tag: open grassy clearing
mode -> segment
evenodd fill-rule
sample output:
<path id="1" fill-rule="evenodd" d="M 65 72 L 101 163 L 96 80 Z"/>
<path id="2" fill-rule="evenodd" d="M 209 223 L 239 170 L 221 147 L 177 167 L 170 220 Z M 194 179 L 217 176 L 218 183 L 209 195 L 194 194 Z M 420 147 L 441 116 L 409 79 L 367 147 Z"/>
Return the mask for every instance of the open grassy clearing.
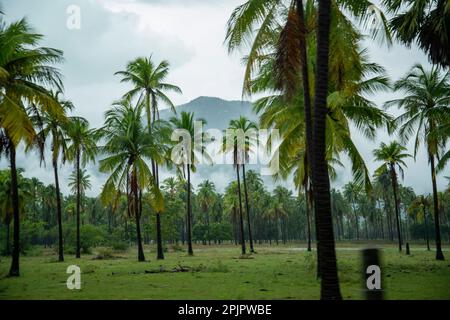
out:
<path id="1" fill-rule="evenodd" d="M 24 256 L 21 260 L 21 276 L 17 278 L 6 278 L 11 259 L 3 257 L 0 261 L 0 299 L 319 299 L 319 283 L 316 279 L 315 252 L 310 253 L 303 250 L 303 245 L 257 246 L 258 253 L 245 258 L 239 257 L 239 248 L 232 246 L 199 246 L 195 248 L 195 256 L 189 257 L 183 251 L 168 252 L 164 261 L 155 260 L 154 248 L 144 248 L 149 261 L 139 263 L 136 259 L 136 250 L 132 249 L 125 252 L 113 252 L 113 257 L 108 257 L 110 250 L 95 248 L 92 255 L 84 255 L 80 261 L 67 254 L 65 263 L 58 263 L 53 250 L 45 250 L 36 256 Z M 412 246 L 412 255 L 399 254 L 393 245 L 383 245 L 383 284 L 387 299 L 450 299 L 450 261 L 434 261 L 434 251 L 428 252 L 421 247 Z M 360 249 L 365 245 L 344 243 L 338 246 L 338 262 L 343 298 L 348 299 L 362 299 L 360 270 Z M 66 285 L 66 267 L 72 264 L 80 265 L 82 273 L 82 290 L 67 290 Z M 97 260 L 99 252 L 107 256 Z M 448 246 L 444 251 L 449 257 L 450 251 Z"/>

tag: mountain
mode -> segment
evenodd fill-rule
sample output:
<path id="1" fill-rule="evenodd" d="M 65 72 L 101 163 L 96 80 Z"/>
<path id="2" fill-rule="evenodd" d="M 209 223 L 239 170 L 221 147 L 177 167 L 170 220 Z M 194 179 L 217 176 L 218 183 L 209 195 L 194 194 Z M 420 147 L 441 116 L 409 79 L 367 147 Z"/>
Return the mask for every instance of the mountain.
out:
<path id="1" fill-rule="evenodd" d="M 252 109 L 252 103 L 247 101 L 229 101 L 214 97 L 209 97 L 201 96 L 185 104 L 175 107 L 178 116 L 183 111 L 190 112 L 194 112 L 196 118 L 202 118 L 208 122 L 204 127 L 205 130 L 213 128 L 221 130 L 228 128 L 230 120 L 239 118 L 240 116 L 244 116 L 253 121 L 258 122 L 258 118 Z M 215 164 L 214 166 L 206 165 L 201 165 L 197 166 L 197 172 L 192 175 L 192 182 L 194 186 L 198 185 L 201 181 L 208 179 L 214 182 L 218 191 L 223 192 L 228 183 L 236 179 L 236 173 L 234 167 L 230 164 Z M 175 114 L 170 110 L 166 109 L 160 111 L 160 115 L 161 119 L 167 120 Z M 263 176 L 262 178 L 268 188 L 272 189 L 274 184 L 271 176 Z M 250 164 L 246 166 L 247 170 L 255 170 L 259 172 L 261 166 L 258 164 Z M 163 169 L 161 172 L 162 180 L 174 172 L 168 172 Z"/>
<path id="2" fill-rule="evenodd" d="M 257 121 L 258 119 L 256 115 L 252 110 L 252 106 L 251 102 L 245 101 L 229 101 L 214 97 L 209 97 L 201 96 L 185 104 L 177 106 L 175 109 L 178 115 L 183 111 L 190 112 L 194 112 L 196 118 L 203 118 L 207 123 L 204 128 L 207 129 L 214 128 L 222 130 L 228 127 L 230 120 L 238 118 L 240 116 L 244 116 L 253 121 Z M 175 114 L 171 110 L 165 109 L 160 112 L 160 117 L 165 120 L 167 120 Z"/>

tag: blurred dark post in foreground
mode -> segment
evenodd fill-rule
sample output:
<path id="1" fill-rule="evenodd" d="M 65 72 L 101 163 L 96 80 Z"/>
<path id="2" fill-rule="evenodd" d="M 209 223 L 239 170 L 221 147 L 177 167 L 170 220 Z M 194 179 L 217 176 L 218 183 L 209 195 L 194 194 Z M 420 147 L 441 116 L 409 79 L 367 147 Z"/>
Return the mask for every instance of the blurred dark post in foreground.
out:
<path id="1" fill-rule="evenodd" d="M 365 296 L 365 300 L 383 300 L 383 291 L 381 285 L 382 284 L 381 279 L 380 254 L 380 250 L 375 248 L 368 248 L 362 250 L 362 265 L 363 285 L 363 289 Z"/>

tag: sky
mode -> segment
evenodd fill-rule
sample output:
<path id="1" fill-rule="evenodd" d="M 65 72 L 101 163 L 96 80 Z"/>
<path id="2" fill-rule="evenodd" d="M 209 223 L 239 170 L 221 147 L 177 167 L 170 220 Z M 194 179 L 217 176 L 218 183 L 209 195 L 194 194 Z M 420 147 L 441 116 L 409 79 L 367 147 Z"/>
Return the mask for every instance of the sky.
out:
<path id="1" fill-rule="evenodd" d="M 7 23 L 26 17 L 37 32 L 45 35 L 41 45 L 57 48 L 64 51 L 65 62 L 59 66 L 64 77 L 65 97 L 73 102 L 76 107 L 76 114 L 85 117 L 94 128 L 103 124 L 103 115 L 113 102 L 129 89 L 129 85 L 120 83 L 120 78 L 113 73 L 124 69 L 128 61 L 140 56 L 151 56 L 156 62 L 166 58 L 170 63 L 170 73 L 167 81 L 182 87 L 183 95 L 171 94 L 170 98 L 177 105 L 188 102 L 200 96 L 211 96 L 229 100 L 240 100 L 244 70 L 241 59 L 244 52 L 228 55 L 224 42 L 226 23 L 233 9 L 245 0 L 33 0 L 2 0 L 1 4 Z M 389 49 L 384 45 L 367 38 L 362 45 L 368 49 L 371 60 L 384 66 L 392 80 L 396 80 L 403 75 L 417 62 L 429 67 L 427 57 L 415 46 L 409 49 L 397 44 Z M 403 183 L 414 188 L 417 193 L 431 193 L 430 172 L 423 147 L 415 159 L 408 159 Z M 26 177 L 34 176 L 47 183 L 53 183 L 51 163 L 42 166 L 36 158 L 19 150 L 18 155 L 18 166 L 24 168 Z M 368 141 L 354 129 L 353 137 L 371 172 L 380 165 L 373 161 L 372 151 L 382 141 L 388 142 L 395 139 L 380 131 L 376 141 Z M 98 194 L 106 176 L 99 173 L 94 164 L 88 167 L 93 186 L 87 195 L 94 196 Z M 348 167 L 338 170 L 339 179 L 332 184 L 336 187 L 342 187 L 351 177 Z M 369 98 L 380 106 L 386 101 L 401 96 L 401 94 L 383 93 Z M 218 172 L 215 181 L 220 191 L 227 184 L 229 179 Z M 66 181 L 73 168 L 67 163 L 61 169 L 61 181 Z M 79 10 L 80 28 L 72 28 L 70 23 L 74 17 L 74 9 Z M 438 189 L 443 189 L 447 183 L 442 174 L 438 177 Z M 62 192 L 68 194 L 69 188 L 62 182 Z M 0 167 L 8 167 L 4 158 L 0 163 Z M 399 111 L 392 108 L 391 113 L 398 116 Z M 443 175 L 449 175 L 449 165 Z"/>

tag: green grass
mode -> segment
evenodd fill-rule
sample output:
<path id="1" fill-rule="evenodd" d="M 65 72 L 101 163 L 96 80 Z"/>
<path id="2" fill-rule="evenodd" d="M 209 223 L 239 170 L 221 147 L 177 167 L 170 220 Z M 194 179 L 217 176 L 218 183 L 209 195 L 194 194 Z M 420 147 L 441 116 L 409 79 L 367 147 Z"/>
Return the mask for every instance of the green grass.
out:
<path id="1" fill-rule="evenodd" d="M 155 260 L 154 247 L 145 249 L 147 262 L 137 262 L 135 250 L 115 254 L 112 258 L 100 260 L 94 258 L 99 250 L 94 249 L 92 255 L 86 255 L 77 260 L 71 255 L 66 255 L 66 261 L 62 263 L 56 261 L 56 256 L 52 250 L 36 250 L 38 256 L 21 256 L 21 276 L 17 278 L 6 278 L 10 263 L 10 258 L 2 257 L 0 261 L 0 299 L 319 299 L 319 283 L 316 279 L 315 252 L 310 253 L 299 249 L 303 244 L 292 244 L 288 246 L 257 246 L 257 253 L 245 259 L 239 257 L 239 247 L 229 246 L 198 246 L 194 248 L 195 255 L 190 257 L 184 252 L 168 252 L 164 261 Z M 383 247 L 382 283 L 387 299 L 450 299 L 450 261 L 434 261 L 434 251 L 426 252 L 423 247 L 411 246 L 412 254 L 408 256 L 398 253 L 393 245 L 378 245 Z M 357 243 L 340 244 L 337 253 L 341 288 L 344 299 L 362 299 L 362 292 L 359 249 L 365 245 Z M 82 290 L 67 290 L 66 285 L 66 267 L 73 263 L 81 267 Z M 180 269 L 180 265 L 190 270 L 186 272 L 171 272 L 175 269 Z M 450 259 L 450 251 L 446 248 L 447 259 Z"/>

